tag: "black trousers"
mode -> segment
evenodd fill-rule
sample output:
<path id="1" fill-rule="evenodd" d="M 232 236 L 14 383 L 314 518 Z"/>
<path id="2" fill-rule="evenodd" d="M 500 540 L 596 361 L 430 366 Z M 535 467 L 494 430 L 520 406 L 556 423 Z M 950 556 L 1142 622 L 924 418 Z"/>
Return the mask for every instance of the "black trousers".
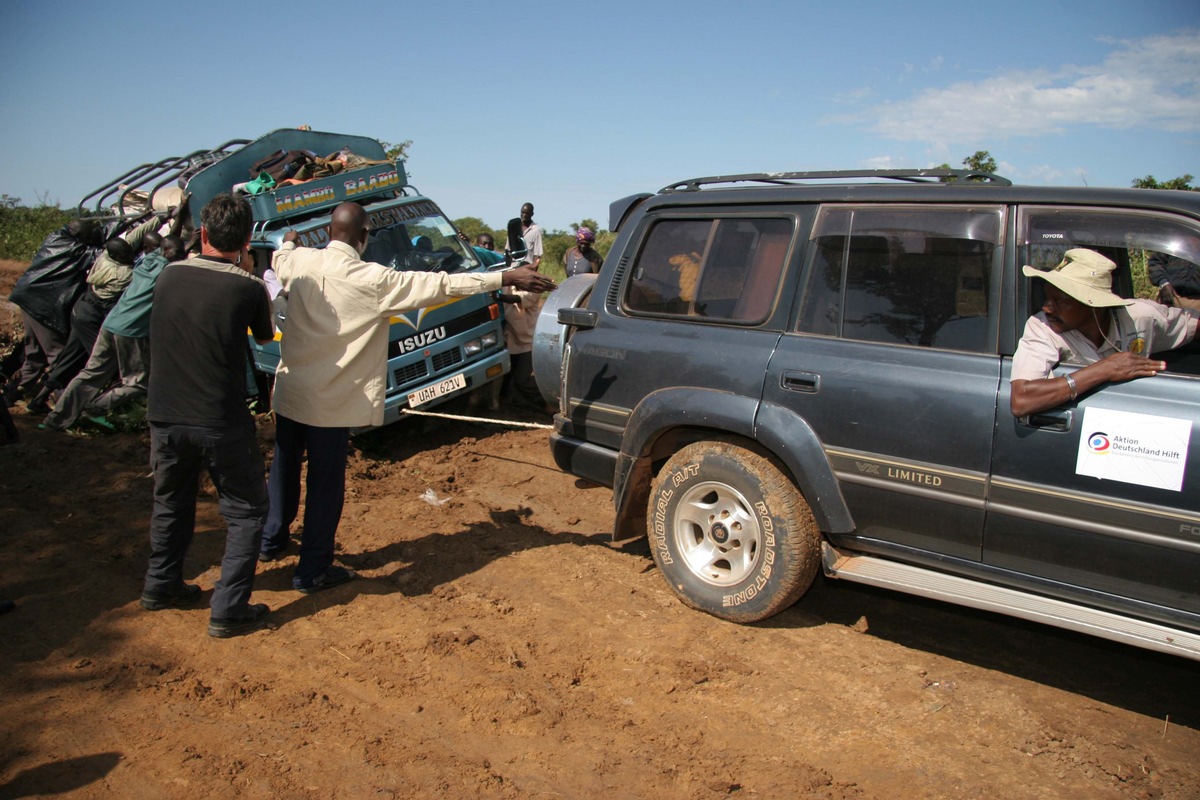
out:
<path id="1" fill-rule="evenodd" d="M 216 428 L 151 422 L 151 465 L 154 476 L 154 504 L 151 521 L 151 552 L 144 586 L 146 591 L 171 592 L 184 582 L 183 563 L 194 534 L 198 481 L 201 470 L 206 468 L 218 493 L 218 508 L 228 527 L 224 557 L 211 601 L 212 617 L 229 617 L 249 604 L 268 504 L 264 467 L 252 420 L 221 428 Z"/>
<path id="2" fill-rule="evenodd" d="M 82 370 L 89 358 L 104 320 L 116 301 L 103 301 L 89 289 L 74 306 L 71 317 L 71 330 L 65 346 L 51 364 L 49 375 L 45 382 L 45 386 L 50 389 L 61 390 Z"/>

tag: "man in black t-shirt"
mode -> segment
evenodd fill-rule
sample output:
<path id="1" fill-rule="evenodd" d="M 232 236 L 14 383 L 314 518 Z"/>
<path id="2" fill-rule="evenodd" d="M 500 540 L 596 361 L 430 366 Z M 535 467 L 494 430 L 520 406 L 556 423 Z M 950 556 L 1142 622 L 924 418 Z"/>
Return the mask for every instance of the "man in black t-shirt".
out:
<path id="1" fill-rule="evenodd" d="M 262 628 L 269 610 L 265 604 L 249 604 L 268 501 L 264 466 L 244 394 L 247 369 L 247 328 L 261 344 L 272 340 L 274 333 L 267 285 L 247 271 L 252 212 L 246 200 L 227 194 L 216 196 L 201 212 L 201 255 L 165 267 L 155 286 L 150 325 L 150 368 L 147 415 L 151 433 L 151 462 L 155 480 L 149 567 L 140 604 L 153 611 L 198 600 L 200 588 L 183 581 L 183 562 L 193 535 L 198 477 L 207 468 L 218 494 L 218 505 L 228 529 L 221 574 L 212 595 L 209 635 L 222 639 Z"/>

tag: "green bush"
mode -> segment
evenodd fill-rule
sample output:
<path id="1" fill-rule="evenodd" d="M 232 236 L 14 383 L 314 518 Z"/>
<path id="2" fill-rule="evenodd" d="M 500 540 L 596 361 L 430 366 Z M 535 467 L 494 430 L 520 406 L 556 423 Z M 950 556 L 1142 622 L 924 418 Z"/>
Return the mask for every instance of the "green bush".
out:
<path id="1" fill-rule="evenodd" d="M 0 258 L 24 261 L 31 260 L 46 237 L 71 219 L 73 215 L 55 206 L 42 206 L 30 208 L 19 205 L 19 199 L 4 195 L 0 207 Z"/>
<path id="2" fill-rule="evenodd" d="M 1133 281 L 1134 297 L 1148 299 L 1157 300 L 1158 290 L 1149 281 L 1147 269 L 1148 253 L 1144 250 L 1134 250 L 1129 250 L 1131 276 Z"/>

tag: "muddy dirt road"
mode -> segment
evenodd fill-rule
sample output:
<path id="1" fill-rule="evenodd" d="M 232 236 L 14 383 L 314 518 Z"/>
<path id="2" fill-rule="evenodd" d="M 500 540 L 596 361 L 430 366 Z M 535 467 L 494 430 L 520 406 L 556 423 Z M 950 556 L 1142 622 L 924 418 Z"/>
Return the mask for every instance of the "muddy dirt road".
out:
<path id="1" fill-rule="evenodd" d="M 360 572 L 361 580 L 308 597 L 289 588 L 294 557 L 260 567 L 254 599 L 273 608 L 271 629 L 224 642 L 206 636 L 207 608 L 146 613 L 137 604 L 145 564 L 151 486 L 144 435 L 49 434 L 17 408 L 22 443 L 0 448 L 0 596 L 17 600 L 18 608 L 0 617 L 0 690 L 5 711 L 0 728 L 0 798 L 412 798 L 1178 798 L 1200 798 L 1200 665 L 1005 618 L 822 580 L 795 607 L 762 624 L 737 627 L 682 607 L 654 569 L 644 540 L 611 543 L 610 492 L 559 473 L 550 460 L 544 431 L 422 419 L 355 439 L 339 560 Z M 210 594 L 223 545 L 221 522 L 210 490 L 203 495 L 187 574 Z M 263 448 L 270 447 L 271 424 L 263 419 Z"/>

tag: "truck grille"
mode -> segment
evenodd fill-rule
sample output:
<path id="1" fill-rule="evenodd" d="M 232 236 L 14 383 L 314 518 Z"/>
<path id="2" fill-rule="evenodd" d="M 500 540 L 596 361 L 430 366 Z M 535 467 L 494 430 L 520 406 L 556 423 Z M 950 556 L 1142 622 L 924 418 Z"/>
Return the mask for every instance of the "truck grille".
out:
<path id="1" fill-rule="evenodd" d="M 462 362 L 463 358 L 461 348 L 453 347 L 448 350 L 435 354 L 430 357 L 394 370 L 393 377 L 396 389 L 402 389 L 409 384 L 439 373 Z"/>
<path id="2" fill-rule="evenodd" d="M 433 369 L 435 374 L 458 363 L 462 362 L 463 358 L 460 349 L 456 347 L 444 352 L 436 354 L 432 357 Z"/>
<path id="3" fill-rule="evenodd" d="M 395 370 L 393 375 L 395 384 L 398 388 L 403 386 L 413 381 L 423 378 L 428 375 L 428 369 L 425 359 L 421 361 L 407 365 L 399 369 Z"/>

